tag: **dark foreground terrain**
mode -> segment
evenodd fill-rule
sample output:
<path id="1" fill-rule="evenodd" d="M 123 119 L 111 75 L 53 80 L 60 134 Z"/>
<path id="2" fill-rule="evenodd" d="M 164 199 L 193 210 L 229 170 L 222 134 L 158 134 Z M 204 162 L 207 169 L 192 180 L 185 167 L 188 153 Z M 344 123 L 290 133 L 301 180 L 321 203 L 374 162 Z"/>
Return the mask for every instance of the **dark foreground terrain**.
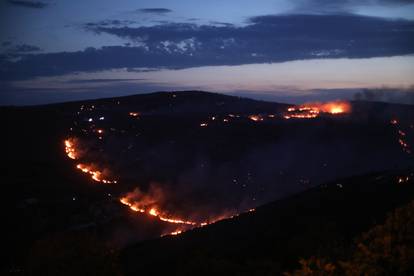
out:
<path id="1" fill-rule="evenodd" d="M 354 239 L 378 224 L 384 223 L 387 213 L 414 200 L 414 166 L 412 153 L 414 108 L 410 106 L 359 102 L 352 103 L 352 113 L 337 117 L 325 116 L 310 120 L 285 120 L 282 115 L 289 106 L 200 92 L 154 93 L 153 94 L 35 107 L 5 107 L 1 109 L 3 159 L 1 166 L 4 231 L 3 240 L 2 272 L 14 274 L 63 275 L 163 275 L 274 275 L 299 268 L 299 258 L 329 258 L 333 261 L 351 258 Z M 148 193 L 154 185 L 164 194 L 156 206 L 197 221 L 227 213 L 233 216 L 255 207 L 254 211 L 174 236 L 157 237 L 174 230 L 171 225 L 148 215 L 136 213 L 119 203 L 119 198 L 136 189 Z M 107 178 L 118 179 L 116 184 L 98 183 L 76 168 L 77 161 L 108 169 Z M 63 140 L 75 136 L 82 148 L 82 157 L 75 162 L 66 156 Z M 250 119 L 253 114 L 264 119 L 258 121 Z"/>

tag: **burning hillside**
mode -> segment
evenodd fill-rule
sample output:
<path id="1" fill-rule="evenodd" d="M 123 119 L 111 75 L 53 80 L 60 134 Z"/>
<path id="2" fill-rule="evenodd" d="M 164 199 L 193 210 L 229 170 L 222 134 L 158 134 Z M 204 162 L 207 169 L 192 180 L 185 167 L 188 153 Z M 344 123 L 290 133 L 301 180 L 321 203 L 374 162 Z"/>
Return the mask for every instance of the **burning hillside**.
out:
<path id="1" fill-rule="evenodd" d="M 136 213 L 157 219 L 171 225 L 165 233 L 177 234 L 196 227 L 201 227 L 219 220 L 235 216 L 269 201 L 309 188 L 318 183 L 339 177 L 388 167 L 402 159 L 400 150 L 391 149 L 389 154 L 394 157 L 386 160 L 379 158 L 380 151 L 395 144 L 395 133 L 390 131 L 385 136 L 383 123 L 372 125 L 371 121 L 360 128 L 360 118 L 354 118 L 350 102 L 339 101 L 269 108 L 267 104 L 262 108 L 256 107 L 246 111 L 242 109 L 234 110 L 229 106 L 216 112 L 208 111 L 187 113 L 174 106 L 180 96 L 166 98 L 168 109 L 160 108 L 158 113 L 152 107 L 124 104 L 119 101 L 105 105 L 82 105 L 75 115 L 70 137 L 64 141 L 66 156 L 76 161 L 74 167 L 87 175 L 93 181 L 111 185 L 119 196 L 118 202 Z M 409 149 L 409 131 L 395 124 L 400 144 L 406 153 Z M 220 99 L 214 106 L 225 106 Z M 316 119 L 311 123 L 306 120 L 288 120 L 293 119 Z M 338 120 L 346 114 L 349 120 Z M 373 144 L 372 136 L 379 137 Z M 157 188 L 153 188 L 152 183 L 157 183 Z M 189 107 L 186 101 L 185 110 Z"/>
<path id="2" fill-rule="evenodd" d="M 119 199 L 120 203 L 129 207 L 132 211 L 141 213 L 158 218 L 161 221 L 179 225 L 177 229 L 171 232 L 167 232 L 167 234 L 176 235 L 195 227 L 201 227 L 225 218 L 234 217 L 234 214 L 223 214 L 219 216 L 215 216 L 214 219 L 210 218 L 206 221 L 198 222 L 185 219 L 179 218 L 165 211 L 159 206 L 164 197 L 163 192 L 160 188 L 152 189 L 150 192 L 146 193 L 141 192 L 137 187 L 134 191 L 127 194 Z M 117 180 L 109 180 L 104 177 L 109 173 L 104 173 L 108 170 L 101 171 L 95 168 L 95 166 L 82 163 L 77 163 L 76 168 L 83 172 L 91 176 L 92 180 L 106 184 L 116 184 Z M 76 146 L 79 142 L 79 140 L 75 138 L 69 138 L 64 141 L 66 155 L 73 160 L 79 159 L 79 151 Z"/>
<path id="3" fill-rule="evenodd" d="M 76 168 L 86 174 L 89 174 L 93 180 L 97 182 L 101 182 L 105 184 L 117 183 L 117 181 L 115 180 L 110 180 L 106 179 L 106 175 L 109 175 L 108 170 L 104 170 L 102 171 L 96 168 L 96 166 L 91 164 L 77 163 Z M 69 138 L 65 140 L 64 139 L 65 150 L 67 157 L 73 160 L 78 160 L 80 157 L 80 152 L 77 148 L 76 145 L 80 142 L 75 138 Z"/>
<path id="4" fill-rule="evenodd" d="M 289 107 L 283 118 L 288 119 L 295 118 L 302 119 L 310 119 L 315 118 L 319 116 L 324 113 L 334 115 L 350 113 L 352 108 L 350 103 L 345 101 L 332 101 L 334 102 L 320 103 L 310 103 L 294 107 Z"/>

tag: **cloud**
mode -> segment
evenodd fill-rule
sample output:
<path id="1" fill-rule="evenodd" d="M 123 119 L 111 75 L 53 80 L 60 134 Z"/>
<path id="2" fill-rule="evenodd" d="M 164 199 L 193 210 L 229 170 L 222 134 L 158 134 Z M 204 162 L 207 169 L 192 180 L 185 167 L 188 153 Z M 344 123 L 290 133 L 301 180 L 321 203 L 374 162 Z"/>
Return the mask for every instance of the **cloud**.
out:
<path id="1" fill-rule="evenodd" d="M 7 0 L 8 3 L 12 5 L 29 8 L 40 9 L 47 7 L 49 4 L 44 2 L 36 1 L 15 0 Z"/>
<path id="2" fill-rule="evenodd" d="M 145 9 L 141 9 L 137 10 L 138 12 L 152 14 L 158 14 L 158 15 L 162 14 L 166 14 L 172 12 L 172 10 L 165 8 L 143 8 Z"/>
<path id="3" fill-rule="evenodd" d="M 21 45 L 17 45 L 10 49 L 11 52 L 18 53 L 27 53 L 41 51 L 41 48 L 37 47 L 37 46 L 26 44 L 19 44 Z"/>
<path id="4" fill-rule="evenodd" d="M 83 51 L 73 52 L 34 54 L 21 55 L 20 60 L 13 62 L 4 57 L 0 57 L 0 79 L 25 79 L 38 76 L 48 76 L 80 71 L 93 71 L 120 68 L 167 68 L 172 69 L 214 65 L 232 65 L 279 62 L 303 59 L 326 58 L 359 58 L 404 55 L 414 53 L 414 21 L 404 20 L 393 20 L 362 16 L 344 14 L 340 15 L 270 15 L 251 18 L 246 26 L 220 25 L 201 25 L 186 23 L 171 23 L 152 26 L 143 26 L 135 28 L 124 26 L 109 26 L 105 24 L 88 24 L 83 27 L 87 30 L 99 34 L 103 33 L 117 36 L 130 42 L 129 46 L 110 46 L 97 49 L 89 48 Z"/>
<path id="5" fill-rule="evenodd" d="M 127 26 L 138 22 L 130 20 L 101 20 L 103 21 L 93 22 L 89 22 L 84 24 L 83 26 L 86 28 L 107 27 L 114 27 Z"/>
<path id="6" fill-rule="evenodd" d="M 320 14 L 330 13 L 347 12 L 351 12 L 355 7 L 360 6 L 398 6 L 414 4 L 414 0 L 297 0 L 293 2 L 295 12 L 313 13 Z"/>
<path id="7" fill-rule="evenodd" d="M 112 78 L 108 79 L 72 79 L 65 82 L 70 83 L 113 83 L 113 82 L 117 83 L 122 82 L 141 81 L 146 81 L 146 79 L 115 79 Z"/>
<path id="8" fill-rule="evenodd" d="M 7 47 L 12 45 L 12 42 L 10 41 L 5 41 L 1 43 L 2 48 L 3 47 Z"/>

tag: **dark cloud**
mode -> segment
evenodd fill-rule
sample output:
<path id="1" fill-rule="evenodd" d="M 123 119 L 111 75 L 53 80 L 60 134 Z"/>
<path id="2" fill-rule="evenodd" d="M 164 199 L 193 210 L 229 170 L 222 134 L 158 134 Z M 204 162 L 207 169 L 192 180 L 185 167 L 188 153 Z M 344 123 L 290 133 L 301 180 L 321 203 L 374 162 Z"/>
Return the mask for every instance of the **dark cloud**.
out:
<path id="1" fill-rule="evenodd" d="M 124 26 L 86 25 L 86 29 L 97 34 L 103 33 L 110 34 L 126 39 L 132 44 L 127 47 L 123 46 L 103 47 L 99 49 L 89 48 L 83 51 L 64 53 L 32 54 L 22 56 L 18 62 L 12 62 L 0 57 L 0 64 L 7 64 L 0 69 L 0 79 L 21 79 L 45 75 L 56 75 L 80 71 L 92 71 L 119 68 L 184 68 L 211 65 L 234 65 L 254 63 L 265 63 L 314 58 L 359 58 L 414 54 L 414 21 L 402 20 L 392 20 L 370 17 L 343 14 L 341 15 L 303 15 L 263 16 L 251 18 L 248 25 L 241 27 L 229 25 L 201 25 L 182 23 L 172 23 L 153 26 L 132 28 Z"/>
<path id="2" fill-rule="evenodd" d="M 10 41 L 5 41 L 1 43 L 2 48 L 3 47 L 7 47 L 12 45 L 12 42 Z"/>
<path id="3" fill-rule="evenodd" d="M 321 14 L 325 13 L 338 12 L 350 12 L 357 6 L 373 6 L 377 5 L 386 6 L 398 6 L 412 4 L 414 3 L 414 0 L 298 0 L 294 2 L 294 9 L 296 12 L 311 13 Z"/>
<path id="4" fill-rule="evenodd" d="M 127 26 L 138 22 L 130 20 L 101 20 L 103 21 L 95 22 L 89 22 L 84 24 L 83 26 L 87 28 L 106 27 L 114 27 Z"/>
<path id="5" fill-rule="evenodd" d="M 16 53 L 27 53 L 41 51 L 41 48 L 38 47 L 33 45 L 25 44 L 21 44 L 13 47 L 10 51 Z"/>
<path id="6" fill-rule="evenodd" d="M 143 13 L 156 14 L 166 14 L 172 12 L 172 10 L 165 8 L 143 8 L 145 9 L 140 9 L 136 11 Z"/>
<path id="7" fill-rule="evenodd" d="M 210 24 L 212 25 L 216 25 L 229 27 L 233 27 L 234 25 L 234 24 L 223 22 L 215 21 L 211 21 Z"/>
<path id="8" fill-rule="evenodd" d="M 147 79 L 116 79 L 110 78 L 112 79 L 72 79 L 65 82 L 70 83 L 104 83 L 120 82 L 139 81 L 144 81 Z"/>
<path id="9" fill-rule="evenodd" d="M 12 5 L 24 7 L 28 8 L 41 9 L 46 7 L 50 4 L 44 2 L 36 1 L 15 0 L 14 0 L 7 0 L 8 3 Z"/>

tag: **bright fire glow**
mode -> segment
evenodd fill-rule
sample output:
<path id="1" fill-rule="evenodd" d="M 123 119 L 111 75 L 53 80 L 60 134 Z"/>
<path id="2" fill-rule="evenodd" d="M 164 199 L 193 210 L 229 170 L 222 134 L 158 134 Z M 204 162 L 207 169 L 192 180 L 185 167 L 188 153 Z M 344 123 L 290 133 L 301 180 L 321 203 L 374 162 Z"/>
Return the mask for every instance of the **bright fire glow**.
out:
<path id="1" fill-rule="evenodd" d="M 410 179 L 410 176 L 400 176 L 402 177 L 398 177 L 398 184 L 400 184 L 410 181 L 411 177 Z"/>
<path id="2" fill-rule="evenodd" d="M 175 224 L 182 224 L 195 226 L 200 225 L 196 222 L 182 219 L 169 216 L 160 211 L 155 207 L 150 207 L 142 206 L 141 207 L 139 202 L 131 202 L 131 200 L 127 197 L 122 197 L 120 200 L 121 203 L 127 206 L 132 210 L 135 212 L 145 213 L 152 216 L 156 217 L 162 221 Z"/>
<path id="3" fill-rule="evenodd" d="M 142 204 L 141 202 L 131 200 L 128 196 L 120 198 L 120 203 L 129 207 L 132 211 L 141 213 L 158 218 L 159 220 L 173 224 L 179 225 L 181 227 L 172 232 L 166 235 L 178 235 L 186 231 L 197 227 L 201 227 L 217 222 L 217 221 L 238 216 L 238 214 L 227 214 L 219 216 L 213 219 L 210 219 L 207 221 L 198 222 L 184 219 L 169 215 L 167 212 L 161 211 L 157 206 L 156 208 L 155 203 L 149 204 Z M 76 168 L 86 174 L 89 174 L 94 181 L 108 184 L 113 183 L 117 183 L 117 180 L 109 180 L 104 178 L 104 173 L 97 169 L 93 166 L 82 163 L 77 163 Z M 65 149 L 67 156 L 72 159 L 77 159 L 78 157 L 77 151 L 75 145 L 75 141 L 72 137 L 64 141 Z M 254 209 L 250 209 L 249 212 L 255 211 Z"/>
<path id="4" fill-rule="evenodd" d="M 302 119 L 309 119 L 318 117 L 322 113 L 332 114 L 333 115 L 349 113 L 351 112 L 351 106 L 349 102 L 343 101 L 332 101 L 334 102 L 320 103 L 312 103 L 306 104 L 299 106 L 293 107 L 289 107 L 286 114 L 284 116 L 285 119 L 297 118 Z"/>
<path id="5" fill-rule="evenodd" d="M 139 117 L 140 113 L 136 112 L 129 112 L 129 115 L 132 117 Z"/>
<path id="6" fill-rule="evenodd" d="M 117 181 L 115 180 L 111 180 L 105 179 L 102 172 L 98 170 L 93 168 L 92 166 L 81 163 L 80 163 L 76 165 L 76 168 L 87 174 L 91 175 L 92 179 L 97 182 L 101 182 L 106 184 L 117 183 Z M 65 150 L 66 154 L 69 158 L 74 160 L 79 159 L 79 154 L 77 149 L 76 148 L 76 143 L 75 139 L 71 138 L 67 138 L 69 139 L 64 140 Z"/>
<path id="7" fill-rule="evenodd" d="M 78 158 L 78 155 L 76 151 L 75 144 L 74 140 L 72 139 L 67 139 L 64 141 L 65 147 L 65 151 L 67 155 L 69 158 L 74 160 Z"/>
<path id="8" fill-rule="evenodd" d="M 76 168 L 87 174 L 90 174 L 92 179 L 97 182 L 101 182 L 106 184 L 117 183 L 117 181 L 115 180 L 108 180 L 103 178 L 103 173 L 98 170 L 92 168 L 92 166 L 89 166 L 85 164 L 81 164 L 81 163 L 77 165 Z"/>
<path id="9" fill-rule="evenodd" d="M 131 199 L 128 195 L 124 197 L 120 198 L 120 202 L 124 205 L 128 206 L 132 211 L 146 214 L 157 218 L 162 221 L 174 224 L 181 225 L 177 229 L 172 232 L 167 233 L 161 236 L 177 235 L 189 230 L 200 227 L 206 226 L 224 219 L 233 218 L 239 216 L 239 214 L 229 214 L 229 213 L 221 215 L 207 221 L 198 222 L 179 218 L 168 215 L 166 212 L 162 211 L 157 207 L 155 207 L 156 201 L 152 199 L 150 200 L 146 199 L 142 199 L 142 202 L 135 200 Z M 253 207 L 246 212 L 252 212 L 256 210 Z M 145 202 L 152 202 L 146 205 Z"/>
<path id="10" fill-rule="evenodd" d="M 248 118 L 253 121 L 256 122 L 265 120 L 259 115 L 250 115 Z"/>

